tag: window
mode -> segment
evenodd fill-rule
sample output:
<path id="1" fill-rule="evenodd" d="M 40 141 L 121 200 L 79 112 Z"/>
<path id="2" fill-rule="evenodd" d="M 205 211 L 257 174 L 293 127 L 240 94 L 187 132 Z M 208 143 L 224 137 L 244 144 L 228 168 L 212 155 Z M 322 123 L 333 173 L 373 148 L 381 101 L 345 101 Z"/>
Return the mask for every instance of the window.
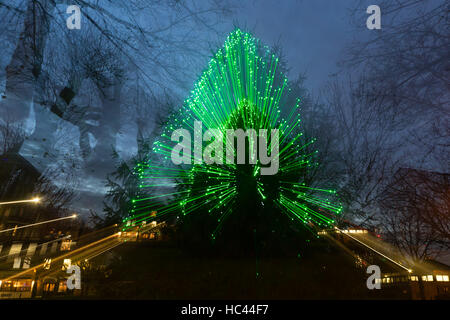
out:
<path id="1" fill-rule="evenodd" d="M 20 291 L 18 292 L 25 291 L 31 291 L 32 284 L 32 280 L 30 279 L 24 279 L 26 280 L 4 281 L 2 282 L 1 287 L 1 291 L 10 291 L 8 292 L 15 291 Z"/>
<path id="2" fill-rule="evenodd" d="M 44 260 L 43 269 L 45 270 L 49 270 L 51 266 L 51 263 L 52 259 L 46 259 Z"/>
<path id="3" fill-rule="evenodd" d="M 70 251 L 71 247 L 71 240 L 66 240 L 62 241 L 62 242 L 60 250 L 63 251 Z"/>
<path id="4" fill-rule="evenodd" d="M 426 276 L 422 276 L 422 281 L 433 281 L 433 275 L 428 275 Z"/>
<path id="5" fill-rule="evenodd" d="M 71 259 L 64 259 L 63 263 L 62 270 L 67 270 L 71 265 Z"/>
<path id="6" fill-rule="evenodd" d="M 45 255 L 45 254 L 47 250 L 47 245 L 48 245 L 47 243 L 43 243 L 41 246 L 40 253 L 40 255 Z"/>
<path id="7" fill-rule="evenodd" d="M 418 277 L 416 276 L 412 276 L 410 277 L 411 281 L 418 281 Z"/>
<path id="8" fill-rule="evenodd" d="M 32 280 L 18 280 L 13 282 L 14 291 L 31 291 Z"/>
<path id="9" fill-rule="evenodd" d="M 14 258 L 13 269 L 18 269 L 20 268 L 22 259 L 20 257 L 16 257 Z"/>
<path id="10" fill-rule="evenodd" d="M 55 284 L 53 283 L 46 283 L 44 286 L 44 291 L 47 292 L 53 292 L 55 287 Z"/>
<path id="11" fill-rule="evenodd" d="M 67 290 L 67 282 L 65 281 L 60 281 L 59 284 L 58 288 L 58 292 L 66 292 Z"/>
<path id="12" fill-rule="evenodd" d="M 50 251 L 51 253 L 55 253 L 57 249 L 58 243 L 56 242 L 54 242 L 51 247 Z"/>
<path id="13" fill-rule="evenodd" d="M 37 243 L 30 243 L 27 250 L 27 256 L 31 256 L 30 257 L 34 255 L 37 247 Z"/>
<path id="14" fill-rule="evenodd" d="M 10 256 L 15 255 L 20 253 L 22 248 L 22 243 L 16 243 L 18 244 L 13 244 L 10 249 L 9 254 Z"/>
<path id="15" fill-rule="evenodd" d="M 24 261 L 22 267 L 23 269 L 27 269 L 30 268 L 31 262 L 31 257 L 27 256 L 24 259 Z"/>
<path id="16" fill-rule="evenodd" d="M 13 289 L 12 282 L 13 281 L 9 281 L 5 280 L 6 281 L 2 281 L 2 283 L 0 287 L 1 289 L 1 291 L 11 291 L 12 287 Z"/>
<path id="17" fill-rule="evenodd" d="M 447 275 L 436 275 L 436 281 L 444 281 L 448 282 L 449 280 L 449 276 Z"/>

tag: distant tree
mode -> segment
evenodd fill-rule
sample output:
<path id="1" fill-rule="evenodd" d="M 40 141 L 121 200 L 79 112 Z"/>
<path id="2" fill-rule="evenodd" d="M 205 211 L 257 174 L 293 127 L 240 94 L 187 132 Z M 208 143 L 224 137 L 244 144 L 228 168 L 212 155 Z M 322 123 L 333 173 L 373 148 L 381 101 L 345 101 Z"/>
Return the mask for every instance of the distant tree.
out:
<path id="1" fill-rule="evenodd" d="M 401 169 L 396 174 L 392 183 L 388 185 L 381 203 L 383 208 L 381 226 L 387 240 L 393 243 L 407 257 L 417 262 L 438 257 L 442 253 L 450 248 L 450 233 L 449 194 L 449 175 L 440 173 L 409 169 Z"/>
<path id="2" fill-rule="evenodd" d="M 328 113 L 332 134 L 330 151 L 326 160 L 330 163 L 330 171 L 334 171 L 334 176 L 337 186 L 338 193 L 344 207 L 342 218 L 352 220 L 363 226 L 367 227 L 373 224 L 379 211 L 379 199 L 383 195 L 384 189 L 396 169 L 404 151 L 398 144 L 402 142 L 397 135 L 396 122 L 385 113 L 379 112 L 379 108 L 386 103 L 383 98 L 372 98 L 363 76 L 354 81 L 351 77 L 336 79 L 330 82 L 324 91 L 325 102 L 328 108 Z"/>
<path id="3" fill-rule="evenodd" d="M 336 115 L 338 129 L 337 134 L 342 142 L 342 163 L 345 173 L 340 195 L 349 206 L 347 212 L 359 212 L 367 226 L 382 229 L 386 239 L 395 245 L 405 256 L 418 261 L 439 256 L 443 248 L 448 248 L 448 202 L 445 193 L 448 188 L 448 179 L 434 179 L 439 175 L 432 171 L 448 172 L 449 133 L 448 128 L 449 96 L 448 92 L 449 74 L 450 42 L 447 34 L 449 13 L 447 1 L 429 1 L 402 0 L 398 1 L 381 1 L 380 5 L 382 17 L 381 30 L 366 31 L 366 38 L 350 42 L 341 65 L 345 74 L 351 73 L 354 79 L 337 91 L 338 83 L 346 80 L 341 73 L 330 91 L 332 97 L 330 105 L 338 106 Z M 359 30 L 367 18 L 367 1 L 359 1 L 352 8 L 353 21 Z M 409 170 L 407 175 L 401 167 L 418 168 L 422 170 Z M 354 100 L 359 108 L 354 109 Z M 342 99 L 346 96 L 352 100 Z"/>
<path id="4" fill-rule="evenodd" d="M 116 163 L 115 170 L 108 175 L 106 186 L 108 189 L 104 203 L 105 221 L 101 222 L 104 224 L 120 222 L 123 218 L 128 216 L 132 213 L 133 205 L 131 201 L 138 198 L 142 191 L 140 187 L 140 180 L 136 171 L 137 165 L 148 161 L 151 155 L 152 146 L 154 139 L 160 131 L 162 125 L 173 110 L 173 103 L 170 98 L 166 96 L 159 99 L 151 98 L 143 94 L 141 103 L 135 106 L 136 120 L 138 129 L 136 138 L 138 147 L 136 154 L 127 159 L 122 159 L 114 149 L 112 156 Z M 155 124 L 149 127 L 155 120 Z"/>
<path id="5" fill-rule="evenodd" d="M 147 155 L 139 154 L 127 161 L 121 159 L 115 150 L 113 156 L 117 163 L 116 170 L 108 175 L 107 178 L 106 186 L 108 190 L 105 196 L 104 205 L 104 218 L 100 220 L 102 225 L 106 226 L 115 223 L 120 223 L 122 219 L 129 215 L 133 207 L 131 201 L 137 197 L 140 191 L 138 178 L 134 168 L 138 164 L 137 159 Z"/>
<path id="6" fill-rule="evenodd" d="M 448 71 L 450 54 L 450 44 L 448 36 L 449 7 L 447 1 L 443 0 L 401 0 L 397 1 L 382 1 L 378 4 L 381 8 L 382 20 L 381 30 L 369 32 L 368 40 L 352 42 L 348 49 L 348 55 L 344 62 L 344 66 L 361 66 L 366 73 L 366 82 L 371 89 L 370 94 L 375 97 L 383 96 L 396 103 L 386 105 L 392 113 L 407 115 L 417 119 L 415 116 L 418 111 L 422 116 L 433 113 L 448 113 L 448 108 L 449 97 L 447 88 L 449 81 L 449 75 Z M 360 28 L 363 21 L 367 18 L 365 11 L 365 1 L 360 1 L 353 8 L 354 23 Z"/>
<path id="7" fill-rule="evenodd" d="M 21 124 L 16 124 L 9 120 L 7 116 L 3 119 L 0 119 L 0 155 L 6 154 L 10 152 L 17 152 L 21 145 L 24 139 L 24 131 Z"/>
<path id="8" fill-rule="evenodd" d="M 366 31 L 367 37 L 362 40 L 352 42 L 348 47 L 342 66 L 363 72 L 368 95 L 371 99 L 384 101 L 376 106 L 377 112 L 395 120 L 398 134 L 402 136 L 402 146 L 408 146 L 408 166 L 423 165 L 424 169 L 436 170 L 435 154 L 449 153 L 449 95 L 448 84 L 450 80 L 449 66 L 450 56 L 450 41 L 448 35 L 449 8 L 448 1 L 442 0 L 401 0 L 397 1 L 382 1 L 378 4 L 381 8 L 382 20 L 381 30 Z M 367 17 L 365 10 L 366 1 L 359 1 L 353 8 L 353 17 L 358 29 Z M 448 163 L 438 169 L 448 173 Z"/>
<path id="9" fill-rule="evenodd" d="M 15 163 L 8 165 L 3 165 L 2 169 L 10 171 L 1 173 L 3 178 L 1 182 L 0 197 L 17 197 L 17 198 L 30 196 L 32 194 L 41 196 L 46 205 L 58 210 L 63 209 L 72 202 L 74 196 L 70 181 L 62 179 L 63 174 L 61 172 L 60 168 L 55 169 L 50 167 L 43 174 L 33 167 L 24 160 L 21 161 L 24 163 Z M 0 156 L 5 157 L 4 161 L 7 161 L 9 157 L 13 156 L 11 160 L 16 161 L 23 158 L 15 156 L 18 152 L 18 147 L 23 141 L 23 130 L 18 123 L 14 124 L 7 119 L 4 120 L 0 119 L 0 145 L 2 146 L 0 150 Z M 29 194 L 11 194 L 17 183 L 27 184 L 24 188 L 20 188 L 21 191 L 27 189 Z M 28 175 L 28 177 L 23 177 L 27 180 L 20 180 L 22 175 Z M 29 166 L 27 168 L 23 167 L 25 165 Z"/>

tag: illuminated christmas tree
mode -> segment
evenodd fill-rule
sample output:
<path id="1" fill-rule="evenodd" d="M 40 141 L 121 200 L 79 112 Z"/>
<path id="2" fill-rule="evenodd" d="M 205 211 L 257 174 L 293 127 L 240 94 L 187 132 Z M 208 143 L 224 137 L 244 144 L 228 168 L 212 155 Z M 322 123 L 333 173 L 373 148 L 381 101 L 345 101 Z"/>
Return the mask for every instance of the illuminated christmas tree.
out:
<path id="1" fill-rule="evenodd" d="M 287 79 L 277 68 L 278 59 L 270 50 L 249 34 L 237 29 L 229 35 L 223 48 L 216 53 L 183 106 L 170 116 L 159 139 L 155 141 L 149 161 L 138 165 L 136 171 L 140 178 L 143 196 L 134 200 L 130 219 L 141 221 L 175 215 L 182 226 L 197 226 L 191 237 L 229 242 L 237 237 L 242 245 L 257 238 L 269 241 L 283 236 L 290 227 L 300 225 L 306 229 L 313 230 L 317 227 L 331 227 L 334 221 L 333 216 L 341 211 L 341 206 L 333 203 L 334 191 L 318 187 L 308 174 L 310 168 L 317 165 L 314 159 L 317 151 L 313 149 L 314 140 L 306 141 L 302 132 L 300 114 L 301 99 L 294 105 L 285 105 L 285 93 L 289 90 Z M 248 133 L 251 128 L 257 133 L 262 129 L 267 130 L 267 155 L 276 156 L 274 146 L 278 146 L 278 166 L 275 174 L 262 174 L 271 164 L 264 164 L 251 150 L 260 151 L 262 146 L 258 144 L 256 149 L 251 149 L 257 138 L 249 134 L 245 141 L 245 164 L 227 163 L 227 162 L 207 164 L 203 156 L 206 152 L 212 158 L 225 158 L 227 152 L 238 158 L 234 139 L 226 139 L 229 129 L 235 130 L 240 129 Z M 218 134 L 206 141 L 206 146 L 194 144 L 191 152 L 182 151 L 189 163 L 173 164 L 172 151 L 179 141 L 172 141 L 172 133 L 178 129 L 185 129 L 203 142 L 204 134 L 208 129 Z M 223 154 L 217 154 L 217 148 L 211 148 L 219 134 L 224 137 Z M 192 142 L 183 139 L 183 143 L 190 147 Z M 278 129 L 278 140 L 274 133 L 274 129 Z M 149 214 L 157 210 L 156 217 Z"/>

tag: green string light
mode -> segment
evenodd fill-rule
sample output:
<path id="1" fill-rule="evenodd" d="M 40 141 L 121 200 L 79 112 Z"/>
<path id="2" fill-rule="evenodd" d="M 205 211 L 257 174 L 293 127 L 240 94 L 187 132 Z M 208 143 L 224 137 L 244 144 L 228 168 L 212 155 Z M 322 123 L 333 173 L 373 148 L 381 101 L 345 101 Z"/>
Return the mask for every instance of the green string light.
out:
<path id="1" fill-rule="evenodd" d="M 194 121 L 201 121 L 203 126 L 202 130 L 217 129 L 225 136 L 226 129 L 253 129 L 280 130 L 279 155 L 280 167 L 278 172 L 274 177 L 260 176 L 261 163 L 254 164 L 248 179 L 254 185 L 262 205 L 270 204 L 293 221 L 302 222 L 305 226 L 316 225 L 328 226 L 334 222 L 334 215 L 341 212 L 342 206 L 330 203 L 329 197 L 335 195 L 335 191 L 309 186 L 299 173 L 315 165 L 314 158 L 316 151 L 310 149 L 315 140 L 304 141 L 304 135 L 301 131 L 301 120 L 298 112 L 300 98 L 294 106 L 287 106 L 282 103 L 288 88 L 287 78 L 277 70 L 278 59 L 270 50 L 249 34 L 237 29 L 228 36 L 222 49 L 217 51 L 181 108 L 170 116 L 159 139 L 155 141 L 152 150 L 151 161 L 137 164 L 136 171 L 141 179 L 140 186 L 146 195 L 131 201 L 134 205 L 131 218 L 145 221 L 151 212 L 158 211 L 151 219 L 158 218 L 171 214 L 191 215 L 203 208 L 216 218 L 217 226 L 210 236 L 214 240 L 229 215 L 239 214 L 238 202 L 241 164 L 212 164 L 174 165 L 171 161 L 171 152 L 176 143 L 170 140 L 173 130 L 182 128 L 194 133 Z M 225 139 L 226 149 L 230 145 Z M 279 187 L 273 192 L 275 183 Z M 195 159 L 192 154 L 191 159 L 193 164 Z"/>

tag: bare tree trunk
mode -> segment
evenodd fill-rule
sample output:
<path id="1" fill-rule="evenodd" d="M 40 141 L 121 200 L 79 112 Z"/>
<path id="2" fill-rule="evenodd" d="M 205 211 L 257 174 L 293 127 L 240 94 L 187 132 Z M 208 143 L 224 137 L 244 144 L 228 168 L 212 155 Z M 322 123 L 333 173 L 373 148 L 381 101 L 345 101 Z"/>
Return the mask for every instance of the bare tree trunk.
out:
<path id="1" fill-rule="evenodd" d="M 43 53 L 50 25 L 50 15 L 55 7 L 55 0 L 29 0 L 25 16 L 23 28 L 16 47 L 9 64 L 6 68 L 6 87 L 5 94 L 6 98 L 0 102 L 0 117 L 5 119 L 6 115 L 14 122 L 23 122 L 28 116 L 33 97 L 36 81 L 40 74 L 43 60 Z M 19 148 L 23 141 L 19 143 Z"/>

